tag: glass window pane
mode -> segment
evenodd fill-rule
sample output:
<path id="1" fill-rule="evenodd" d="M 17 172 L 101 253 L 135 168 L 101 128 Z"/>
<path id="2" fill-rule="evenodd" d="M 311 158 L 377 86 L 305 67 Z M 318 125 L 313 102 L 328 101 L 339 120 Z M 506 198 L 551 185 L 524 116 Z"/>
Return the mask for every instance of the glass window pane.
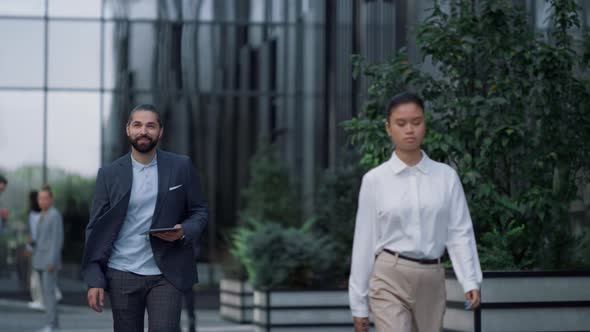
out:
<path id="1" fill-rule="evenodd" d="M 214 1 L 216 0 L 202 0 L 200 9 L 197 17 L 196 18 L 200 20 L 207 21 L 213 20 L 215 16 L 214 13 Z"/>
<path id="2" fill-rule="evenodd" d="M 0 3 L 0 15 L 5 16 L 45 16 L 45 0 L 2 0 Z"/>
<path id="3" fill-rule="evenodd" d="M 284 22 L 285 20 L 285 7 L 289 5 L 286 1 L 282 0 L 271 0 L 271 21 L 274 22 Z"/>
<path id="4" fill-rule="evenodd" d="M 219 26 L 207 25 L 201 25 L 198 31 L 198 38 L 192 38 L 198 41 L 198 51 L 195 55 L 192 51 L 190 56 L 194 58 L 193 63 L 199 66 L 199 77 L 195 78 L 199 81 L 201 91 L 206 92 L 212 92 L 214 89 L 215 75 L 217 68 L 218 62 L 223 60 L 217 55 L 221 53 L 217 50 L 222 47 L 218 37 Z"/>
<path id="5" fill-rule="evenodd" d="M 105 18 L 116 18 L 145 19 L 153 19 L 157 18 L 157 0 L 137 0 L 131 1 L 109 0 L 105 0 Z"/>
<path id="6" fill-rule="evenodd" d="M 154 94 L 150 93 L 135 93 L 132 98 L 131 100 L 133 107 L 138 105 L 141 104 L 154 104 L 157 108 L 158 106 L 159 105 L 155 105 L 155 98 Z"/>
<path id="7" fill-rule="evenodd" d="M 183 7 L 182 3 L 175 0 L 161 0 L 158 6 L 159 14 L 160 19 L 176 21 L 183 19 L 182 13 Z"/>
<path id="8" fill-rule="evenodd" d="M 103 109 L 101 113 L 101 123 L 104 129 L 105 128 L 106 128 L 111 120 L 111 114 L 113 99 L 113 93 L 109 92 L 106 92 L 102 94 L 102 105 Z"/>
<path id="9" fill-rule="evenodd" d="M 0 86 L 23 87 L 43 87 L 44 65 L 44 43 L 43 22 L 39 20 L 14 20 L 0 20 L 0 40 L 2 43 L 0 54 Z"/>
<path id="10" fill-rule="evenodd" d="M 119 75 L 125 75 L 126 71 L 117 71 L 117 54 L 118 50 L 125 49 L 126 45 L 116 45 L 120 42 L 126 43 L 128 37 L 130 45 L 129 44 L 130 59 L 128 71 L 132 76 L 132 89 L 146 90 L 151 88 L 153 62 L 153 53 L 155 48 L 156 36 L 154 25 L 151 23 L 132 23 L 129 29 L 125 27 L 122 23 L 117 23 L 107 22 L 105 26 L 104 65 L 104 89 L 110 89 L 121 88 L 116 86 L 116 82 L 125 80 Z M 127 36 L 121 34 L 126 32 Z"/>
<path id="11" fill-rule="evenodd" d="M 265 2 L 261 1 L 252 1 L 254 2 L 250 2 L 250 16 L 249 18 L 251 22 L 264 22 L 265 20 Z"/>
<path id="12" fill-rule="evenodd" d="M 183 19 L 186 20 L 194 20 L 198 19 L 199 10 L 200 11 L 202 11 L 203 5 L 203 1 L 199 1 L 183 0 L 182 3 L 182 9 Z"/>
<path id="13" fill-rule="evenodd" d="M 535 5 L 536 13 L 535 11 L 535 16 L 536 28 L 541 31 L 545 30 L 549 28 L 551 24 L 551 16 L 553 15 L 553 11 L 551 5 L 551 4 L 543 2 L 536 2 Z"/>
<path id="14" fill-rule="evenodd" d="M 58 22 L 50 22 L 49 27 L 49 87 L 75 88 L 100 88 L 100 22 L 64 22 L 60 21 Z"/>
<path id="15" fill-rule="evenodd" d="M 0 168 L 15 170 L 24 166 L 38 166 L 42 165 L 43 153 L 43 92 L 31 91 L 0 91 L 0 156 L 5 156 L 0 159 Z"/>
<path id="16" fill-rule="evenodd" d="M 50 0 L 49 3 L 49 17 L 68 17 L 91 18 L 100 18 L 101 14 L 101 0 L 84 0 L 84 4 L 82 6 L 79 0 Z"/>
<path id="17" fill-rule="evenodd" d="M 48 131 L 47 135 L 48 167 L 60 169 L 70 173 L 74 173 L 83 176 L 95 176 L 100 163 L 100 97 L 100 93 L 62 92 L 49 92 L 48 99 Z"/>
<path id="18" fill-rule="evenodd" d="M 151 89 L 152 86 L 153 60 L 154 51 L 156 47 L 156 32 L 153 24 L 149 23 L 134 23 L 131 25 L 130 48 L 130 72 L 132 76 L 133 88 L 142 90 L 145 89 Z M 116 45 L 114 49 L 119 49 Z"/>
<path id="19" fill-rule="evenodd" d="M 126 109 L 131 107 L 128 103 L 128 99 L 122 94 L 104 93 L 102 98 L 103 102 L 102 122 L 103 128 L 102 144 L 101 145 L 103 156 L 103 162 L 108 163 L 118 158 L 126 151 L 128 151 L 124 137 L 125 126 L 129 110 Z M 120 106 L 121 105 L 128 105 L 128 107 Z"/>
<path id="20" fill-rule="evenodd" d="M 116 159 L 116 156 L 114 156 L 113 149 L 116 143 L 116 138 L 120 136 L 116 134 L 116 129 L 113 127 L 119 127 L 113 124 L 116 122 L 116 115 L 112 113 L 113 107 L 113 93 L 107 92 L 102 94 L 102 106 L 103 108 L 101 114 L 102 133 L 101 144 L 102 154 L 103 158 L 103 162 L 110 162 Z"/>
<path id="21" fill-rule="evenodd" d="M 0 91 L 0 157 L 0 174 L 5 175 L 9 182 L 6 192 L 2 196 L 2 205 L 10 210 L 10 222 L 8 227 L 24 230 L 25 220 L 28 210 L 28 196 L 29 190 L 39 188 L 42 183 L 43 133 L 43 92 Z"/>
<path id="22" fill-rule="evenodd" d="M 104 27 L 104 60 L 104 66 L 103 70 L 104 80 L 104 89 L 111 89 L 115 88 L 115 79 L 116 57 L 116 52 L 115 43 L 117 39 L 115 37 L 115 23 L 107 22 Z"/>

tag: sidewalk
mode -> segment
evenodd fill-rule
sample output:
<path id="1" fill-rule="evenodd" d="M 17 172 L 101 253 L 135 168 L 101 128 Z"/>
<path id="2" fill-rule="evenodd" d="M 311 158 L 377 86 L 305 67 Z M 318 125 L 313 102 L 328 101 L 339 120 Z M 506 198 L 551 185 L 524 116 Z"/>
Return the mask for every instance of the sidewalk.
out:
<path id="1" fill-rule="evenodd" d="M 109 309 L 105 309 L 103 313 L 96 313 L 86 306 L 70 305 L 64 305 L 60 304 L 59 308 L 61 332 L 103 332 L 112 331 L 112 315 Z M 32 332 L 44 325 L 44 312 L 29 309 L 26 301 L 6 299 L 0 299 L 0 332 L 12 332 L 17 331 L 28 332 Z M 247 325 L 241 325 L 228 322 L 221 320 L 217 310 L 196 310 L 198 322 L 197 327 L 197 332 L 254 332 L 254 327 Z M 186 318 L 183 311 L 181 322 L 184 332 L 186 327 Z M 146 321 L 146 332 L 147 330 L 147 319 Z"/>

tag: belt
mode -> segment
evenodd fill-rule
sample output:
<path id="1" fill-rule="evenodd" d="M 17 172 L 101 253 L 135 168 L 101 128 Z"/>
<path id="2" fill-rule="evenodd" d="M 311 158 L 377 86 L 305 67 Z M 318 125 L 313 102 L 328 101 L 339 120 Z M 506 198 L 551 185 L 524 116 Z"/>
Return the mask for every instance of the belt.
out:
<path id="1" fill-rule="evenodd" d="M 412 261 L 420 264 L 431 265 L 436 264 L 440 264 L 441 260 L 440 258 L 436 259 L 418 259 L 405 256 L 393 251 L 386 249 L 382 250 L 390 254 L 398 257 L 402 259 Z"/>

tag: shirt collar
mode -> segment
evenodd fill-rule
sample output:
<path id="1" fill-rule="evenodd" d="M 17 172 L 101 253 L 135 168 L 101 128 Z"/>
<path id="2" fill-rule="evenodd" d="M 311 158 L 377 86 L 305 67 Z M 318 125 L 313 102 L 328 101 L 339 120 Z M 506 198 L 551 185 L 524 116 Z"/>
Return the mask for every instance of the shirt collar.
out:
<path id="1" fill-rule="evenodd" d="M 151 167 L 157 165 L 157 153 L 156 153 L 150 163 L 146 165 L 143 164 L 134 159 L 132 155 L 131 156 L 131 161 L 134 168 L 142 169 L 145 168 Z"/>
<path id="2" fill-rule="evenodd" d="M 409 166 L 402 161 L 397 155 L 395 151 L 393 152 L 389 162 L 396 175 L 407 169 L 411 169 L 412 168 L 416 169 L 425 174 L 429 173 L 428 165 L 429 166 L 430 159 L 425 152 L 421 149 L 422 158 L 418 164 L 412 167 Z"/>

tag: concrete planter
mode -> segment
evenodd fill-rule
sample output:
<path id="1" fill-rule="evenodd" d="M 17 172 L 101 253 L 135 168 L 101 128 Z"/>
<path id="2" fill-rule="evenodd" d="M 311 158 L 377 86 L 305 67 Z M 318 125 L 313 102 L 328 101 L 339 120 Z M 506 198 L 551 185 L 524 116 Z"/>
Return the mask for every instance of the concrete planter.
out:
<path id="1" fill-rule="evenodd" d="M 279 332 L 287 331 L 326 332 L 338 332 L 351 330 L 353 326 L 348 301 L 348 290 L 313 290 L 303 289 L 301 290 L 271 290 L 254 292 L 254 310 L 253 321 L 256 332 L 268 331 Z"/>
<path id="2" fill-rule="evenodd" d="M 231 279 L 220 279 L 220 313 L 221 317 L 227 320 L 239 323 L 251 323 L 253 314 L 253 290 L 249 283 L 246 281 Z"/>
<path id="3" fill-rule="evenodd" d="M 449 273 L 446 280 L 447 296 L 447 308 L 444 320 L 445 331 L 465 331 L 482 332 L 501 331 L 506 332 L 517 331 L 522 332 L 533 331 L 537 332 L 546 331 L 590 331 L 590 271 L 559 272 L 484 272 L 484 280 L 482 286 L 482 300 L 481 309 L 474 312 L 464 310 L 465 297 L 462 289 L 453 274 Z"/>
<path id="4" fill-rule="evenodd" d="M 586 331 L 590 331 L 590 271 L 558 272 L 484 272 L 484 281 L 482 287 L 482 307 L 476 311 L 464 311 L 464 293 L 452 273 L 448 273 L 446 282 L 447 294 L 447 306 L 444 322 L 444 330 L 450 332 L 495 332 Z M 256 332 L 270 331 L 281 332 L 307 331 L 312 332 L 338 332 L 352 329 L 347 290 L 305 290 L 277 290 L 255 291 L 253 300 L 254 308 L 253 321 Z"/>

